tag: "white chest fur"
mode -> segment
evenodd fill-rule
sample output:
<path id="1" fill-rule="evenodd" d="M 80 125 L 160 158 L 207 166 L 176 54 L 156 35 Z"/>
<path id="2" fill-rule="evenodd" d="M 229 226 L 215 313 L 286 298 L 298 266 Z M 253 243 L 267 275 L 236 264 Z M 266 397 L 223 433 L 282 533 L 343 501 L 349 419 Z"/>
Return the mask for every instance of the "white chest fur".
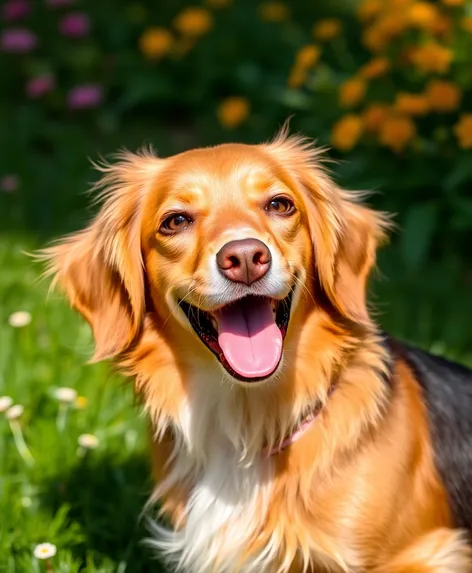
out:
<path id="1" fill-rule="evenodd" d="M 274 543 L 265 543 L 263 548 L 245 559 L 250 544 L 256 540 L 261 529 L 264 525 L 271 496 L 271 461 L 260 457 L 259 444 L 255 444 L 259 452 L 257 456 L 247 455 L 255 445 L 247 443 L 252 432 L 247 426 L 234 399 L 225 400 L 231 396 L 220 388 L 219 395 L 205 396 L 183 405 L 176 433 L 178 438 L 172 463 L 172 469 L 164 482 L 158 485 L 154 497 L 160 497 L 173 485 L 183 483 L 190 484 L 191 490 L 182 524 L 173 531 L 154 523 L 153 534 L 152 546 L 168 559 L 175 569 L 190 573 L 232 573 L 239 571 L 246 573 L 270 573 L 276 547 Z"/>

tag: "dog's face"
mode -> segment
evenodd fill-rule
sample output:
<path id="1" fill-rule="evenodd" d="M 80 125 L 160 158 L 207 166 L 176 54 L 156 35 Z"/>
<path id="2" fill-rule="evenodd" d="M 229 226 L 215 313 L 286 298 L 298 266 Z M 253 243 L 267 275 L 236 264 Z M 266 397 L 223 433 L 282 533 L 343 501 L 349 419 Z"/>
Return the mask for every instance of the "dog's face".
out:
<path id="1" fill-rule="evenodd" d="M 96 341 L 96 359 L 124 354 L 143 333 L 146 315 L 153 315 L 153 327 L 172 334 L 178 346 L 190 335 L 192 349 L 212 360 L 217 368 L 223 367 L 232 379 L 247 384 L 267 380 L 281 367 L 285 335 L 298 332 L 302 325 L 293 323 L 295 314 L 306 317 L 309 312 L 328 312 L 337 320 L 364 325 L 369 323 L 365 300 L 365 283 L 374 259 L 377 240 L 382 236 L 384 218 L 353 201 L 336 187 L 320 168 L 316 151 L 299 139 L 281 136 L 271 144 L 256 146 L 229 144 L 214 148 L 194 150 L 163 160 L 149 154 L 125 154 L 117 165 L 105 166 L 102 182 L 106 203 L 91 226 L 46 252 L 53 271 L 75 307 L 90 321 Z"/>
<path id="2" fill-rule="evenodd" d="M 178 156 L 164 167 L 148 196 L 144 209 L 142 236 L 144 264 L 154 306 L 164 320 L 179 320 L 190 329 L 213 354 L 231 376 L 246 383 L 263 380 L 272 375 L 280 363 L 283 345 L 297 288 L 306 281 L 306 269 L 310 267 L 312 248 L 306 208 L 302 195 L 288 175 L 262 151 L 246 146 L 222 146 L 212 151 L 199 150 Z"/>

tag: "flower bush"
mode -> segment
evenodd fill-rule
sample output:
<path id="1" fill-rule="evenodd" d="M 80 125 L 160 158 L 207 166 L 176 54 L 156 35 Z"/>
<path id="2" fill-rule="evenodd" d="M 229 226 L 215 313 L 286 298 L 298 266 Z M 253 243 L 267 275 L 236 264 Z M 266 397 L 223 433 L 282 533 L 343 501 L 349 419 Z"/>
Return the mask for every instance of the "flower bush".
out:
<path id="1" fill-rule="evenodd" d="M 382 191 L 372 199 L 377 206 L 399 213 L 403 258 L 412 268 L 426 260 L 456 253 L 467 259 L 466 243 L 472 228 L 472 200 L 467 189 L 472 180 L 472 8 L 466 0 L 333 0 L 327 3 L 286 2 L 275 0 L 189 0 L 157 5 L 150 0 L 107 4 L 70 0 L 6 0 L 0 11 L 0 70 L 2 78 L 0 117 L 9 127 L 8 151 L 0 163 L 0 178 L 16 177 L 20 191 L 25 192 L 24 178 L 34 181 L 49 169 L 48 195 L 30 192 L 28 205 L 19 205 L 18 193 L 4 194 L 21 219 L 45 226 L 55 218 L 55 205 L 65 206 L 53 155 L 62 155 L 62 164 L 70 164 L 72 155 L 95 156 L 99 152 L 159 140 L 159 148 L 171 152 L 189 145 L 211 144 L 230 139 L 257 141 L 272 136 L 287 117 L 292 116 L 292 126 L 332 148 L 331 154 L 344 160 L 337 168 L 339 180 L 346 186 Z M 82 168 L 74 189 L 83 189 L 86 169 Z M 74 209 L 84 204 L 71 199 Z"/>

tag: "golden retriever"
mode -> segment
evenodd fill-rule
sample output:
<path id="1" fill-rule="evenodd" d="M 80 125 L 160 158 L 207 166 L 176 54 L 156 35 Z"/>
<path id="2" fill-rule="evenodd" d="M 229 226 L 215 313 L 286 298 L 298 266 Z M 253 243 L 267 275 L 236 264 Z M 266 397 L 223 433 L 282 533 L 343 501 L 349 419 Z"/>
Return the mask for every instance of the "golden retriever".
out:
<path id="1" fill-rule="evenodd" d="M 293 573 L 323 571 L 394 573 L 459 573 L 472 571 L 469 536 L 472 525 L 472 453 L 453 456 L 472 438 L 472 425 L 447 397 L 454 387 L 472 412 L 472 377 L 467 370 L 402 344 L 383 334 L 372 320 L 366 302 L 366 286 L 378 246 L 389 228 L 388 217 L 361 204 L 359 196 L 340 189 L 328 176 L 317 148 L 309 141 L 282 131 L 273 141 L 259 145 L 230 144 L 192 150 L 162 160 L 151 151 L 121 154 L 114 164 L 101 165 L 102 209 L 88 227 L 43 251 L 49 269 L 73 305 L 90 323 L 96 346 L 94 360 L 114 359 L 142 396 L 153 427 L 152 453 L 156 485 L 151 501 L 158 501 L 172 527 L 154 523 L 152 543 L 176 569 L 192 573 Z"/>

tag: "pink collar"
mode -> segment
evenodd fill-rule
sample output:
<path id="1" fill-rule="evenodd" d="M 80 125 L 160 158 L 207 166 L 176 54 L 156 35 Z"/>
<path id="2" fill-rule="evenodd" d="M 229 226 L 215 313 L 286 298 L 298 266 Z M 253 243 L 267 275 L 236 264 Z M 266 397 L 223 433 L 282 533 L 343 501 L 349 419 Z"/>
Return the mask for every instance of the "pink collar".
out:
<path id="1" fill-rule="evenodd" d="M 300 439 L 310 428 L 325 405 L 322 401 L 318 401 L 311 412 L 303 419 L 294 432 L 290 435 L 285 437 L 282 442 L 270 449 L 266 448 L 263 453 L 264 457 L 270 457 L 279 453 Z M 332 384 L 329 389 L 327 395 L 329 399 L 336 385 Z"/>

